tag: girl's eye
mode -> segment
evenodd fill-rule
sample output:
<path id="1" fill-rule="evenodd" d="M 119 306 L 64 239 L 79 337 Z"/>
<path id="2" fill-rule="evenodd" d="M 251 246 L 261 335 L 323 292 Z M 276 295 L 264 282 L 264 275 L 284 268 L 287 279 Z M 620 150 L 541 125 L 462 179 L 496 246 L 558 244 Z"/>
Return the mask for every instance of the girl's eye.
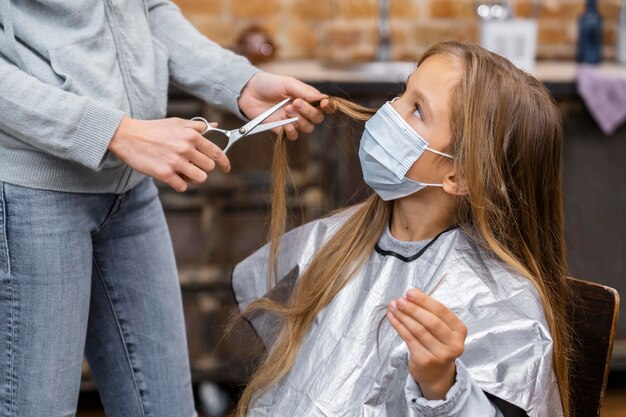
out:
<path id="1" fill-rule="evenodd" d="M 422 119 L 422 113 L 419 106 L 417 105 L 414 106 L 413 114 L 420 119 Z"/>

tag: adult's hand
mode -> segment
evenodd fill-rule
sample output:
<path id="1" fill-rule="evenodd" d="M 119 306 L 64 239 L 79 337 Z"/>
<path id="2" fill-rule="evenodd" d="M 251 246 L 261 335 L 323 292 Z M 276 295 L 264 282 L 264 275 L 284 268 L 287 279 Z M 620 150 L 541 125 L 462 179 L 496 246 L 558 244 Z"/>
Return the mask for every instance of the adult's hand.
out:
<path id="1" fill-rule="evenodd" d="M 124 117 L 109 145 L 109 150 L 132 168 L 167 184 L 177 191 L 182 192 L 186 190 L 189 184 L 199 184 L 207 181 L 207 172 L 212 171 L 217 166 L 224 172 L 230 171 L 230 163 L 227 157 L 219 147 L 206 139 L 200 134 L 206 127 L 204 122 L 172 118 L 158 120 L 146 121 Z"/>
<path id="2" fill-rule="evenodd" d="M 282 76 L 259 71 L 250 80 L 244 88 L 238 101 L 239 106 L 244 115 L 252 119 L 283 99 L 290 97 L 295 100 L 266 120 L 271 121 L 294 117 L 300 117 L 296 123 L 283 126 L 288 138 L 293 140 L 298 137 L 298 131 L 309 133 L 313 131 L 315 124 L 321 123 L 324 119 L 323 111 L 330 111 L 330 104 L 325 95 L 321 93 L 316 89 L 292 77 Z M 320 108 L 312 106 L 309 102 L 321 101 Z"/>

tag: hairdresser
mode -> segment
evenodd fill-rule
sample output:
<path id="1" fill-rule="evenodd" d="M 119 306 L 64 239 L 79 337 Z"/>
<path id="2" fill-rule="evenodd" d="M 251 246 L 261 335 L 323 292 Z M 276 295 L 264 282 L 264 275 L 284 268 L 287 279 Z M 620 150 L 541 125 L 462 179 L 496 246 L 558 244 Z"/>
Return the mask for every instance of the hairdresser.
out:
<path id="1" fill-rule="evenodd" d="M 226 154 L 199 134 L 205 123 L 165 117 L 169 80 L 185 91 L 242 117 L 252 118 L 287 96 L 295 98 L 292 104 L 275 114 L 274 118 L 299 117 L 298 123 L 285 127 L 287 137 L 295 139 L 299 132 L 310 132 L 323 118 L 322 112 L 306 103 L 323 97 L 316 89 L 293 79 L 258 71 L 243 58 L 219 47 L 196 31 L 172 2 L 165 0 L 72 1 L 54 0 L 15 2 L 0 0 L 0 273 L 0 416 L 57 417 L 75 415 L 80 383 L 82 358 L 86 355 L 108 417 L 195 417 L 181 298 L 171 242 L 153 179 L 161 180 L 179 192 L 206 181 L 208 173 L 217 167 L 227 173 L 231 168 Z"/>

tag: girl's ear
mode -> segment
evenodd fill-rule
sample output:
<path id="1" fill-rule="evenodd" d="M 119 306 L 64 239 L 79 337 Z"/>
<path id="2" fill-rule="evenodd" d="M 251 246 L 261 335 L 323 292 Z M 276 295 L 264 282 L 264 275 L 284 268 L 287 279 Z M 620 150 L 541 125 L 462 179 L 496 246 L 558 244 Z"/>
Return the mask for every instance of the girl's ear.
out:
<path id="1" fill-rule="evenodd" d="M 442 183 L 443 185 L 443 190 L 449 194 L 457 196 L 468 195 L 468 188 L 465 182 L 460 179 L 456 174 L 457 173 L 453 170 L 446 174 Z"/>

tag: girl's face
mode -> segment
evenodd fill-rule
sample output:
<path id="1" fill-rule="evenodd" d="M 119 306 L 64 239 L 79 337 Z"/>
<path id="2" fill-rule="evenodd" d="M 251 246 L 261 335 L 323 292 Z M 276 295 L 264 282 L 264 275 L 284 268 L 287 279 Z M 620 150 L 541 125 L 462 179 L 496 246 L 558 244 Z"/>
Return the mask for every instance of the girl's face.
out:
<path id="1" fill-rule="evenodd" d="M 391 104 L 394 108 L 409 124 L 414 130 L 428 142 L 431 149 L 446 152 L 451 143 L 450 114 L 452 91 L 462 77 L 462 69 L 460 65 L 445 55 L 435 55 L 423 62 L 409 78 L 407 82 L 407 87 L 403 95 Z M 453 168 L 453 161 L 448 158 L 426 151 L 413 165 L 406 174 L 407 178 L 427 183 L 442 183 L 443 179 Z"/>

